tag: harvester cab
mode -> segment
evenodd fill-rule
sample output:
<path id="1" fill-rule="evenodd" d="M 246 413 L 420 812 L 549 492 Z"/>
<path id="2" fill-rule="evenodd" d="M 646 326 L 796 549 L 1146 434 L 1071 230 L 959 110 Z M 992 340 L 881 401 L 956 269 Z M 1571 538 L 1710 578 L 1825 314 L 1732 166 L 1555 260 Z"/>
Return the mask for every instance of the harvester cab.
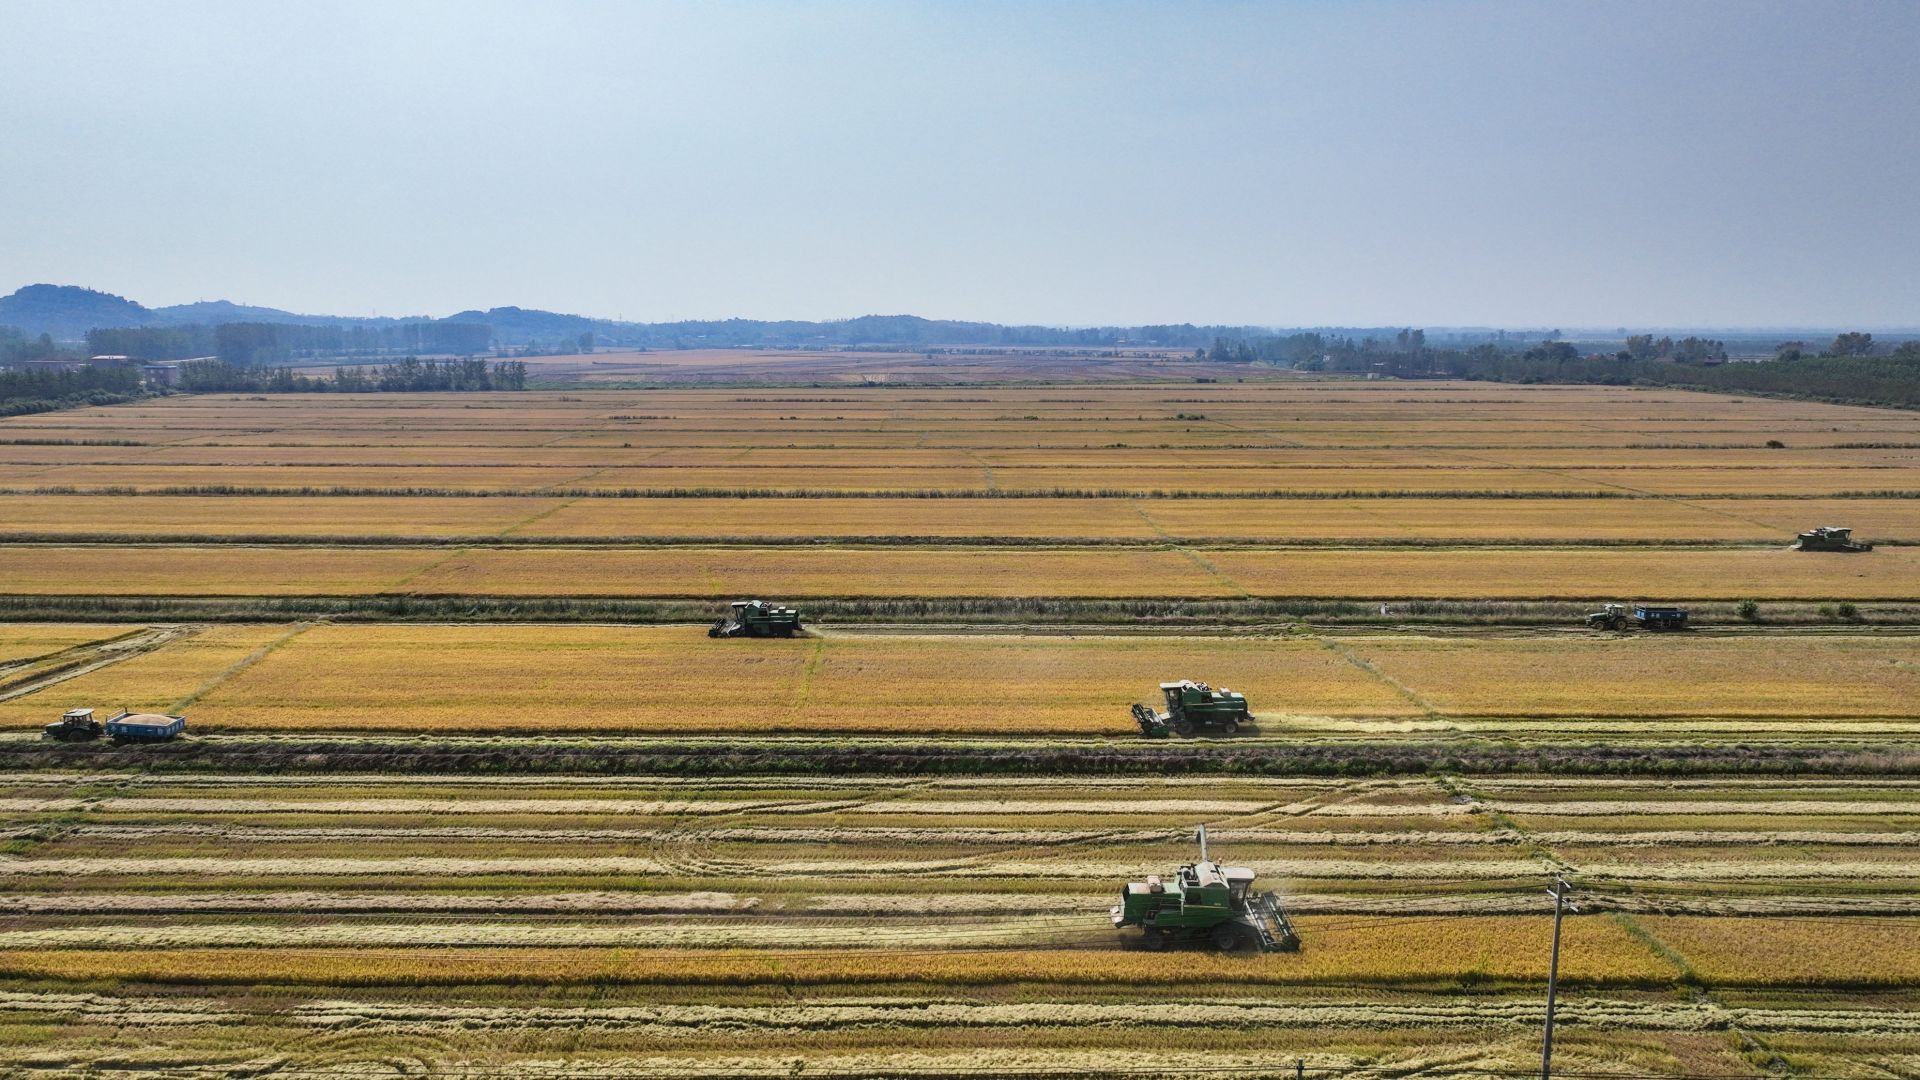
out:
<path id="1" fill-rule="evenodd" d="M 1200 860 L 1180 866 L 1169 883 L 1156 875 L 1123 886 L 1120 903 L 1109 910 L 1114 928 L 1137 926 L 1143 930 L 1145 947 L 1158 952 L 1176 943 L 1206 941 L 1222 953 L 1297 951 L 1301 942 L 1273 891 L 1254 893 L 1255 872 L 1247 868 L 1224 866 L 1208 857 L 1205 825 L 1198 829 Z"/>
<path id="2" fill-rule="evenodd" d="M 1618 603 L 1605 603 L 1601 611 L 1589 613 L 1585 618 L 1587 626 L 1591 629 L 1620 631 L 1627 628 L 1627 618 L 1624 606 Z"/>
<path id="3" fill-rule="evenodd" d="M 1159 684 L 1166 706 L 1166 712 L 1157 712 L 1144 704 L 1132 705 L 1132 714 L 1147 737 L 1166 737 L 1171 731 L 1187 737 L 1202 728 L 1213 728 L 1225 734 L 1235 734 L 1243 724 L 1250 724 L 1252 720 L 1244 695 L 1224 688 L 1216 691 L 1204 682 L 1182 680 Z"/>
<path id="4" fill-rule="evenodd" d="M 76 708 L 66 710 L 59 721 L 44 725 L 42 737 L 61 741 L 74 742 L 96 740 L 104 733 L 104 726 L 94 718 L 94 710 L 90 708 Z"/>
<path id="5" fill-rule="evenodd" d="M 708 631 L 710 638 L 753 637 L 792 637 L 801 629 L 799 612 L 794 608 L 778 606 L 763 600 L 732 601 L 728 616 L 717 621 Z"/>
<path id="6" fill-rule="evenodd" d="M 1873 543 L 1852 539 L 1850 527 L 1824 526 L 1798 534 L 1793 550 L 1823 552 L 1858 553 L 1873 551 Z"/>

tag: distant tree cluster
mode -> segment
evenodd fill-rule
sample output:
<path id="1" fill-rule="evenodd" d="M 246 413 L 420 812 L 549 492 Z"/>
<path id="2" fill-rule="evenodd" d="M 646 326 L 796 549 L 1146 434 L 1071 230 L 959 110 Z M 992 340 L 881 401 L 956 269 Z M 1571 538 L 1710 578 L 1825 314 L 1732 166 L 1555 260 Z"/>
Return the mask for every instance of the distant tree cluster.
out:
<path id="1" fill-rule="evenodd" d="M 264 367 L 302 357 L 434 353 L 470 356 L 488 352 L 492 347 L 493 328 L 481 323 L 440 321 L 379 325 L 316 326 L 274 323 L 224 323 L 213 328 L 213 354 L 228 364 L 244 367 Z"/>
<path id="2" fill-rule="evenodd" d="M 1725 343 L 1710 339 L 1633 336 L 1617 354 L 1586 355 L 1555 332 L 1531 343 L 1485 342 L 1468 348 L 1434 349 L 1419 330 L 1404 330 L 1387 339 L 1309 333 L 1216 339 L 1211 347 L 1195 350 L 1194 359 L 1230 363 L 1269 363 L 1301 370 L 1358 373 L 1400 378 L 1445 378 L 1525 383 L 1663 385 L 1730 392 L 1762 393 L 1843 402 L 1920 408 L 1920 342 L 1910 342 L 1883 352 L 1868 333 L 1844 332 L 1819 356 L 1805 354 L 1802 343 L 1786 343 L 1773 361 L 1727 362 Z"/>
<path id="3" fill-rule="evenodd" d="M 1669 335 L 1656 339 L 1650 334 L 1629 336 L 1619 358 L 1624 360 L 1647 361 L 1701 362 L 1723 360 L 1728 357 L 1724 342 L 1690 336 L 1676 342 Z"/>
<path id="4" fill-rule="evenodd" d="M 50 335 L 45 333 L 30 337 L 15 327 L 0 325 L 0 365 L 16 364 L 26 361 L 56 359 L 71 355 L 69 351 L 56 344 Z"/>
<path id="5" fill-rule="evenodd" d="M 109 328 L 88 330 L 86 337 L 87 349 L 91 355 L 117 355 L 140 361 L 187 359 L 214 355 L 216 348 L 214 327 L 191 325 L 174 327 Z"/>
<path id="6" fill-rule="evenodd" d="M 0 370 L 0 416 L 19 415 L 84 405 L 113 404 L 142 395 L 141 373 L 137 368 L 123 365 L 99 365 L 71 369 L 53 368 L 31 368 Z"/>
<path id="7" fill-rule="evenodd" d="M 372 368 L 357 366 L 340 368 L 326 375 L 305 375 L 289 367 L 246 367 L 218 359 L 191 361 L 181 366 L 179 388 L 191 392 L 451 392 L 526 389 L 527 366 L 522 360 L 491 363 L 483 359 L 436 360 L 407 357 L 394 363 Z"/>

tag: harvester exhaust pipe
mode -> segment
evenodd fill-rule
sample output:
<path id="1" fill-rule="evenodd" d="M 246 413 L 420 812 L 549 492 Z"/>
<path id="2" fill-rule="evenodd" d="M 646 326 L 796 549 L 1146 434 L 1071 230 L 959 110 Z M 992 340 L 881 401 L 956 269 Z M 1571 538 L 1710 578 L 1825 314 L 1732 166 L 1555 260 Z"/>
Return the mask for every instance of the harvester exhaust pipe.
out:
<path id="1" fill-rule="evenodd" d="M 1203 822 L 1198 828 L 1196 836 L 1200 850 L 1200 861 L 1204 863 L 1209 861 L 1207 849 L 1207 838 L 1206 827 Z"/>

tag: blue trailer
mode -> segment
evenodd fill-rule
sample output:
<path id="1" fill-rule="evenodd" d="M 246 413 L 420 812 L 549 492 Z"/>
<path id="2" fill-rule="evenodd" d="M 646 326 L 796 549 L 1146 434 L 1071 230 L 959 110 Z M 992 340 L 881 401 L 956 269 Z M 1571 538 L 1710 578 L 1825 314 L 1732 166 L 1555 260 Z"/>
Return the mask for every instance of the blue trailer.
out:
<path id="1" fill-rule="evenodd" d="M 185 727 L 185 717 L 150 713 L 131 713 L 123 710 L 105 722 L 105 733 L 116 742 L 162 742 L 171 740 L 183 732 Z"/>
<path id="2" fill-rule="evenodd" d="M 1659 607 L 1639 605 L 1634 608 L 1634 619 L 1643 629 L 1658 630 L 1671 630 L 1686 629 L 1688 625 L 1689 613 L 1687 609 L 1674 607 Z"/>

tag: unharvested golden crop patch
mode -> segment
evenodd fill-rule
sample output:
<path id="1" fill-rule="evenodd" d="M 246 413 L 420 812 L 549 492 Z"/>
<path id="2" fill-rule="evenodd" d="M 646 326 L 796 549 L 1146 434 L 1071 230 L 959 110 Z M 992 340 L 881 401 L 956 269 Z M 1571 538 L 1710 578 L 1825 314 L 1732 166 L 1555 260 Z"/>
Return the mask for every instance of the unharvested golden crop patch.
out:
<path id="1" fill-rule="evenodd" d="M 1906 638 L 1787 639 L 1740 641 L 1638 636 L 1624 639 L 1508 640 L 1473 646 L 1435 640 L 1349 640 L 1347 646 L 1389 676 L 1415 688 L 1422 698 L 1444 713 L 1465 715 L 1662 717 L 1667 716 L 1915 717 L 1920 707 L 1920 642 Z"/>
<path id="2" fill-rule="evenodd" d="M 1413 708 L 1391 690 L 1328 651 L 1306 642 L 1228 642 L 1156 638 L 831 638 L 715 643 L 698 627 L 475 626 L 471 627 L 325 626 L 312 629 L 209 695 L 197 707 L 207 724 L 250 729 L 400 729 L 660 731 L 1091 732 L 1131 730 L 1127 704 L 1155 696 L 1157 680 L 1191 673 L 1237 689 L 1270 686 L 1275 690 L 1256 709 L 1405 714 Z M 674 692 L 634 693 L 636 673 L 665 674 Z M 1044 705 L 1009 699 L 1007 686 L 1045 687 Z M 690 712 L 687 701 L 715 702 Z"/>
<path id="3" fill-rule="evenodd" d="M 1561 549 L 1488 551 L 1470 548 L 1336 550 L 1163 549 L 765 548 L 674 547 L 601 549 L 236 547 L 121 548 L 102 546 L 24 548 L 0 576 L 0 587 L 23 594 L 106 595 L 356 595 L 377 594 L 731 598 L 750 594 L 786 597 L 1084 597 L 1203 598 L 1267 597 L 1390 599 L 1583 598 L 1641 595 L 1683 599 L 1900 599 L 1920 577 L 1920 548 L 1886 548 L 1867 557 L 1806 554 L 1784 550 Z"/>
<path id="4" fill-rule="evenodd" d="M 560 500 L 496 497 L 483 498 L 164 496 L 0 496 L 0 533 L 106 534 L 116 536 L 483 536 L 495 534 L 560 505 Z"/>
<path id="5" fill-rule="evenodd" d="M 1838 987 L 1855 986 L 1912 986 L 1920 983 L 1920 919 L 1904 918 L 1852 919 L 1721 919 L 1697 916 L 1643 916 L 1639 920 L 1659 940 L 1679 954 L 1708 983 Z"/>
<path id="6" fill-rule="evenodd" d="M 587 468 L 549 468 L 498 466 L 484 468 L 347 466 L 151 465 L 68 465 L 51 469 L 21 466 L 0 466 L 0 487 L 19 488 L 68 487 L 90 489 L 127 487 L 142 490 L 203 486 L 254 487 L 293 491 L 309 488 L 499 490 L 522 492 L 574 485 L 597 471 Z"/>
<path id="7" fill-rule="evenodd" d="M 1783 548 L 1762 550 L 1578 549 L 1488 551 L 1471 549 L 1320 551 L 1218 550 L 1205 557 L 1228 578 L 1256 596 L 1324 596 L 1460 598 L 1607 598 L 1622 597 L 1702 599 L 1846 599 L 1901 598 L 1912 594 L 1912 582 L 1920 579 L 1920 548 L 1893 548 L 1873 552 L 1871 565 L 1854 556 L 1800 553 Z"/>
<path id="8" fill-rule="evenodd" d="M 1685 733 L 1711 716 L 1772 718 L 1791 726 L 1820 716 L 1835 733 L 1920 718 L 1920 655 L 1908 638 L 1587 638 L 1446 640 L 1347 638 L 1334 649 L 1314 640 L 1150 637 L 830 636 L 788 640 L 715 642 L 698 626 L 634 627 L 562 625 L 346 625 L 312 627 L 205 692 L 192 708 L 195 727 L 241 730 L 391 730 L 776 733 L 783 732 L 1129 734 L 1131 702 L 1154 700 L 1160 680 L 1195 676 L 1245 693 L 1268 736 L 1325 726 L 1331 718 L 1476 723 L 1482 716 L 1617 717 Z M 191 693 L 286 627 L 222 627 L 0 706 L 0 717 L 36 717 L 70 704 L 114 704 L 124 695 L 157 706 Z M 1310 811 L 1315 817 L 1465 814 L 1472 808 L 1426 794 L 1333 803 Z M 673 693 L 634 693 L 638 672 L 668 673 Z M 1008 697 L 1008 686 L 1044 688 L 1043 699 L 1025 702 Z M 686 701 L 710 699 L 718 687 L 727 705 L 689 711 Z M 1302 795 L 1281 787 L 1268 796 L 1277 804 Z M 1638 801 L 1657 808 L 1673 794 Z M 149 672 L 177 672 L 161 682 Z"/>
<path id="9" fill-rule="evenodd" d="M 0 572 L 0 591 L 39 595 L 246 595 L 357 595 L 404 590 L 404 583 L 448 554 L 430 549 L 284 548 L 231 546 L 128 548 L 102 546 L 17 548 L 9 551 L 7 565 Z"/>
<path id="10" fill-rule="evenodd" d="M 536 595 L 649 595 L 727 598 L 740 595 L 807 596 L 880 596 L 1109 597 L 1149 595 L 1231 598 L 1237 591 L 1179 552 L 1164 550 L 1065 551 L 868 549 L 724 549 L 672 548 L 648 550 L 472 550 L 441 561 L 407 582 L 406 591 L 425 594 Z"/>
<path id="11" fill-rule="evenodd" d="M 1229 539 L 1277 542 L 1345 540 L 1639 541 L 1647 539 L 1647 507 L 1643 500 L 1337 499 L 1098 499 L 630 498 L 183 496 L 0 495 L 0 532 L 102 534 L 120 536 L 512 536 L 570 538 L 994 537 L 1049 539 Z M 1920 537 L 1920 500 L 1758 500 L 1667 504 L 1660 508 L 1660 539 L 1785 543 L 1809 521 L 1848 521 L 1862 535 L 1883 540 Z"/>
<path id="12" fill-rule="evenodd" d="M 579 499 L 516 532 L 521 535 L 564 537 L 736 537 L 747 539 L 801 536 L 882 537 L 990 537 L 1155 539 L 1158 534 L 1138 501 L 1110 499 L 883 499 L 827 498 L 789 499 L 692 498 L 688 499 Z"/>
<path id="13" fill-rule="evenodd" d="M 130 628 L 92 624 L 46 623 L 42 624 L 0 624 L 0 666 L 16 663 L 125 633 Z M 10 677 L 0 673 L 0 680 Z"/>
<path id="14" fill-rule="evenodd" d="M 1538 941 L 1549 921 L 1539 916 L 1465 916 L 1453 918 L 1374 917 L 1302 917 L 1300 930 L 1314 944 L 1301 952 L 1238 960 L 1202 954 L 1182 955 L 1176 965 L 1143 950 L 1122 948 L 1132 938 L 1114 932 L 1109 948 L 1060 950 L 905 950 L 783 951 L 762 956 L 753 951 L 560 949 L 531 947 L 502 952 L 360 948 L 354 949 L 0 950 L 0 972 L 18 977 L 154 979 L 186 983 L 276 982 L 351 985 L 455 984 L 506 981 L 562 984 L 627 982 L 742 985 L 782 979 L 801 984 L 919 983 L 936 985 L 1010 982 L 1179 984 L 1209 982 L 1282 985 L 1340 982 L 1416 984 L 1465 980 L 1544 980 L 1545 950 L 1513 948 L 1514 940 Z M 1574 983 L 1660 986 L 1675 982 L 1680 973 L 1610 919 L 1577 919 L 1567 925 L 1561 978 Z"/>

